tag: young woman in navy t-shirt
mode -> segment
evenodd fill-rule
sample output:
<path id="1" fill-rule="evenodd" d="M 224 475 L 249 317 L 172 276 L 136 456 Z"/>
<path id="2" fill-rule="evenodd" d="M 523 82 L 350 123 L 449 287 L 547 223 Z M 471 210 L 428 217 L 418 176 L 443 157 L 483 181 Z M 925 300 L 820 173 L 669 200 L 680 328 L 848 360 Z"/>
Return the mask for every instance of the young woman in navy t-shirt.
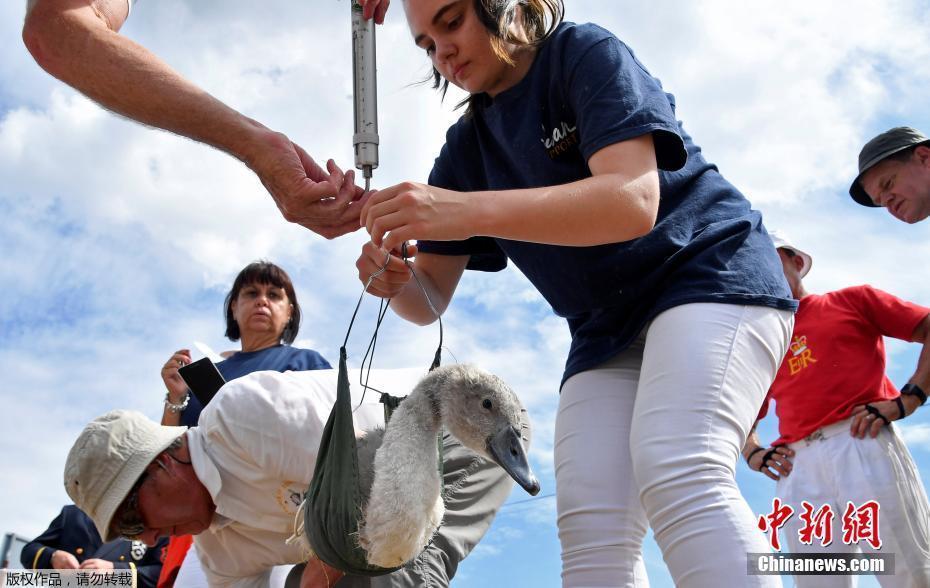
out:
<path id="1" fill-rule="evenodd" d="M 431 58 L 439 88 L 452 83 L 470 93 L 467 113 L 451 128 L 426 185 L 409 182 L 378 191 L 364 207 L 361 218 L 372 236 L 357 263 L 363 283 L 390 259 L 369 291 L 391 299 L 396 314 L 423 325 L 436 319 L 396 252 L 407 239 L 419 240 L 414 266 L 440 312 L 446 309 L 465 269 L 497 271 L 514 262 L 567 323 L 573 337 L 561 388 L 554 449 L 564 586 L 635 586 L 645 579 L 641 542 L 650 524 L 677 586 L 774 586 L 777 578 L 746 575 L 746 553 L 768 551 L 767 543 L 734 480 L 734 469 L 742 446 L 787 346 L 796 306 L 785 283 L 779 259 L 756 210 L 705 158 L 676 120 L 674 99 L 613 34 L 595 25 L 561 23 L 562 0 L 405 0 L 404 7 L 414 40 Z"/>

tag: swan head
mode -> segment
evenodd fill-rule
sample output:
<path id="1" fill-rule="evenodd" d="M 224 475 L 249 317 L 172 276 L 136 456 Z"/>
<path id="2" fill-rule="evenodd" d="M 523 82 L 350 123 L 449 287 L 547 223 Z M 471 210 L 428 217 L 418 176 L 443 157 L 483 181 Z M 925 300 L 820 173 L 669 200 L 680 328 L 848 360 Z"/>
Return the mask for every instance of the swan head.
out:
<path id="1" fill-rule="evenodd" d="M 524 446 L 523 433 L 529 424 L 524 408 L 516 395 L 503 380 L 474 366 L 465 364 L 440 367 L 429 373 L 419 385 L 431 393 L 440 412 L 441 419 L 450 432 L 465 446 L 502 467 L 519 485 L 532 495 L 536 495 L 541 488 L 529 465 Z"/>

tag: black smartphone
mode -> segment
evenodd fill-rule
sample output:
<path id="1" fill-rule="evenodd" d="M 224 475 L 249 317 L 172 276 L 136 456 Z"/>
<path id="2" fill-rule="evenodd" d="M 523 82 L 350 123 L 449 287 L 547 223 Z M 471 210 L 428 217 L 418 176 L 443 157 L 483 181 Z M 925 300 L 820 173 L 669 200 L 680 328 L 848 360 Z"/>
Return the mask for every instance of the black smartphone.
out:
<path id="1" fill-rule="evenodd" d="M 179 368 L 178 372 L 191 391 L 204 407 L 206 406 L 219 390 L 227 382 L 210 359 L 205 357 Z"/>

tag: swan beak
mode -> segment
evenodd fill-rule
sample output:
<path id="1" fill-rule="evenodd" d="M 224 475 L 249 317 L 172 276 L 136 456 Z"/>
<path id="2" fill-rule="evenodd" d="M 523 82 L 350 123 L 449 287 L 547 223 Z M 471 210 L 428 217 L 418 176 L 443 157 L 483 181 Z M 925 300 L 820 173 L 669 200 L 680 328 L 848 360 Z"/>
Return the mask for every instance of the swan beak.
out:
<path id="1" fill-rule="evenodd" d="M 509 425 L 502 428 L 487 440 L 486 447 L 493 460 L 500 466 L 522 487 L 531 495 L 536 496 L 540 490 L 540 484 L 530 468 L 521 439 L 520 432 L 514 427 Z"/>

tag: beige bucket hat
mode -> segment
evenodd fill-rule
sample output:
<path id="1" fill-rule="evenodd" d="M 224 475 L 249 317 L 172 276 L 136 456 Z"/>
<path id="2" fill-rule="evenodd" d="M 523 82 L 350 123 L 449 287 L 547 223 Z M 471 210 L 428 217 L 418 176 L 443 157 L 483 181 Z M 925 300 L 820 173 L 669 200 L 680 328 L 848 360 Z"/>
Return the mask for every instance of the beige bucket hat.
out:
<path id="1" fill-rule="evenodd" d="M 64 476 L 65 489 L 74 503 L 92 519 L 104 541 L 110 541 L 116 538 L 109 529 L 114 513 L 151 462 L 186 431 L 186 427 L 161 426 L 139 412 L 123 410 L 115 410 L 97 418 L 87 425 L 69 452 L 66 462 Z"/>

